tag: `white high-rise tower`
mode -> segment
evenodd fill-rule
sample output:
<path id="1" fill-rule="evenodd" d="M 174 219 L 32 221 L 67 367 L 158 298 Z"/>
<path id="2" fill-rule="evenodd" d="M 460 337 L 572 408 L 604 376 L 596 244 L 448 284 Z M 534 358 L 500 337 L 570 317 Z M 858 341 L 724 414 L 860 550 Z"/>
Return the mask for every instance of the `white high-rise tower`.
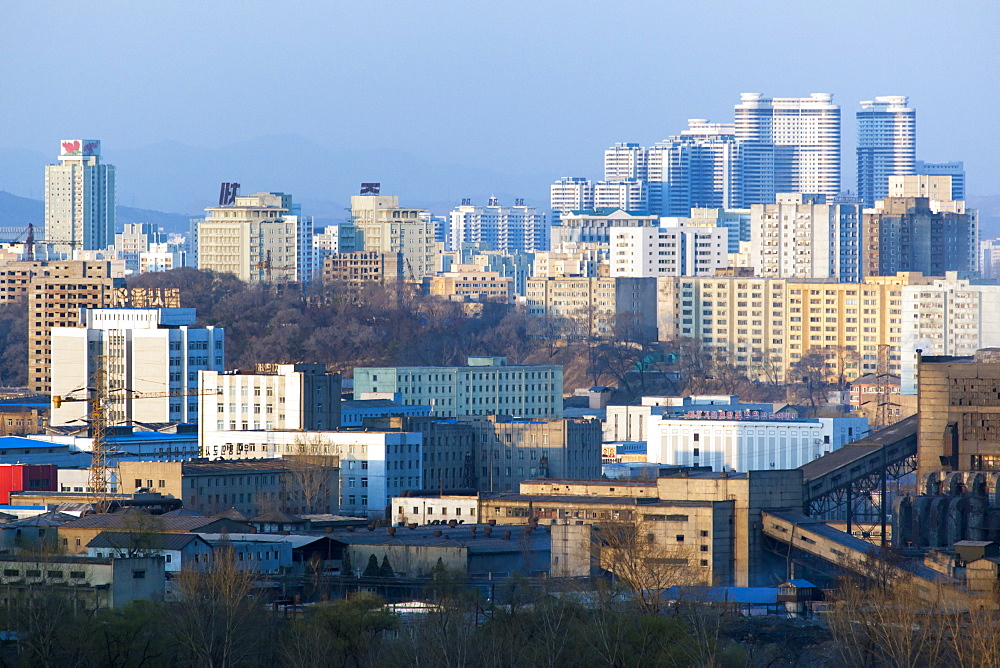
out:
<path id="1" fill-rule="evenodd" d="M 833 103 L 831 93 L 813 93 L 807 98 L 769 98 L 757 93 L 742 93 L 740 104 L 735 106 L 735 138 L 742 143 L 743 158 L 743 206 L 774 203 L 776 193 L 800 193 L 836 196 L 840 189 L 841 118 L 839 106 Z"/>
<path id="2" fill-rule="evenodd" d="M 59 164 L 45 166 L 45 236 L 49 241 L 66 242 L 53 244 L 53 251 L 70 256 L 73 250 L 101 250 L 114 242 L 115 224 L 115 170 L 113 166 L 100 163 L 100 140 L 61 140 Z"/>
<path id="3" fill-rule="evenodd" d="M 895 175 L 911 175 L 915 173 L 916 134 L 916 114 L 914 109 L 907 107 L 908 98 L 904 96 L 880 96 L 871 101 L 861 101 L 862 110 L 857 112 L 858 130 L 857 162 L 858 180 L 858 194 L 866 207 L 873 207 L 876 201 L 884 199 L 888 194 L 889 177 Z"/>

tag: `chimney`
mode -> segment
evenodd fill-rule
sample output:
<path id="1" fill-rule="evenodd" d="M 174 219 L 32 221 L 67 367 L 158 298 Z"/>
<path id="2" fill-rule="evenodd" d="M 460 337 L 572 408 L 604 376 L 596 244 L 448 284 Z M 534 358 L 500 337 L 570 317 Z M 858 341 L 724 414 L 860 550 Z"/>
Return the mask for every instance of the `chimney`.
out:
<path id="1" fill-rule="evenodd" d="M 511 531 L 509 530 L 504 530 L 503 533 L 503 539 L 508 542 L 511 538 Z"/>
<path id="2" fill-rule="evenodd" d="M 453 519 L 448 521 L 448 526 L 452 528 L 456 527 L 457 525 L 457 521 Z"/>
<path id="3" fill-rule="evenodd" d="M 325 532 L 328 533 L 332 533 L 333 531 L 333 527 L 331 526 L 329 526 L 325 528 Z"/>
<path id="4" fill-rule="evenodd" d="M 471 538 L 476 540 L 477 536 L 477 529 L 475 526 L 471 526 L 473 527 L 470 527 L 471 531 Z"/>
<path id="5" fill-rule="evenodd" d="M 396 532 L 396 528 L 394 527 L 388 527 L 387 531 L 389 536 L 395 536 Z"/>
<path id="6" fill-rule="evenodd" d="M 434 537 L 439 537 L 442 535 L 442 531 L 440 530 L 434 530 L 433 533 Z"/>
<path id="7" fill-rule="evenodd" d="M 484 528 L 484 536 L 488 538 L 491 536 L 492 532 L 492 525 L 489 525 Z"/>
<path id="8" fill-rule="evenodd" d="M 353 525 L 348 525 L 347 527 L 347 531 L 350 532 L 354 532 L 355 530 L 355 526 Z"/>
<path id="9" fill-rule="evenodd" d="M 488 524 L 491 526 L 495 526 L 497 523 L 495 519 L 490 519 L 489 521 L 488 519 Z"/>

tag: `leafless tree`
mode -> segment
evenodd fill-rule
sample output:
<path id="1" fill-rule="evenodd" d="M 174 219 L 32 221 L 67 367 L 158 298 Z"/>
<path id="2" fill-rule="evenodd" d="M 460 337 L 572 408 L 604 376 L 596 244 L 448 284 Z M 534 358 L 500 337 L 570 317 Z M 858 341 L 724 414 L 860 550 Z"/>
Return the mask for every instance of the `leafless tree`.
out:
<path id="1" fill-rule="evenodd" d="M 339 466 L 339 458 L 328 438 L 320 434 L 303 433 L 296 437 L 293 448 L 294 454 L 285 456 L 284 460 L 289 468 L 290 478 L 290 492 L 297 505 L 293 512 L 310 513 L 324 513 L 330 511 L 331 499 L 335 499 L 340 491 L 336 487 L 336 472 Z"/>

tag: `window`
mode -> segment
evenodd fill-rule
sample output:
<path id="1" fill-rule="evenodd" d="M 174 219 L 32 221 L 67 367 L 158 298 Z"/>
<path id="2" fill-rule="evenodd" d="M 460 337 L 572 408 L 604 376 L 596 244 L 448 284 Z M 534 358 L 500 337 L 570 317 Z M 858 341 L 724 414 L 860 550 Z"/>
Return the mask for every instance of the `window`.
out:
<path id="1" fill-rule="evenodd" d="M 70 578 L 73 579 L 84 579 L 85 577 L 85 573 L 81 571 L 70 571 Z"/>
<path id="2" fill-rule="evenodd" d="M 136 579 L 145 579 L 146 575 L 146 571 L 144 570 L 134 570 L 133 573 L 133 578 Z"/>
<path id="3" fill-rule="evenodd" d="M 700 533 L 701 537 L 708 537 L 709 533 L 707 530 L 702 530 Z"/>
<path id="4" fill-rule="evenodd" d="M 47 577 L 55 579 L 62 579 L 64 576 L 62 571 L 51 570 L 47 572 Z"/>
<path id="5" fill-rule="evenodd" d="M 683 534 L 679 534 L 677 535 L 676 536 L 676 541 L 679 542 L 684 542 L 684 536 Z"/>
<path id="6" fill-rule="evenodd" d="M 3 573 L 5 577 L 15 577 L 19 575 L 19 571 L 15 569 L 4 569 Z"/>

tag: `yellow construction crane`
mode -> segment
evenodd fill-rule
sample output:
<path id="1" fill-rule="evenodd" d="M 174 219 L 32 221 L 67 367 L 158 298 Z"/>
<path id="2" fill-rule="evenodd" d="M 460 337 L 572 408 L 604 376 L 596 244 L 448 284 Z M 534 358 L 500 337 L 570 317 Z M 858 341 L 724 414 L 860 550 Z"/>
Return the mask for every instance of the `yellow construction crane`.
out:
<path id="1" fill-rule="evenodd" d="M 112 392 L 126 392 L 134 399 L 218 395 L 222 394 L 222 390 L 183 390 L 159 392 L 142 392 L 130 390 L 126 388 L 107 388 L 103 360 L 103 356 L 97 356 L 97 361 L 90 386 L 73 391 L 63 396 L 52 396 L 53 408 L 58 409 L 63 402 L 89 402 L 87 420 L 89 424 L 92 441 L 90 474 L 89 479 L 91 497 L 98 512 L 106 512 L 109 506 L 108 497 L 109 474 L 108 467 L 108 448 L 106 438 L 106 432 L 108 425 L 108 403 Z M 85 391 L 84 396 L 73 396 L 76 392 Z"/>

